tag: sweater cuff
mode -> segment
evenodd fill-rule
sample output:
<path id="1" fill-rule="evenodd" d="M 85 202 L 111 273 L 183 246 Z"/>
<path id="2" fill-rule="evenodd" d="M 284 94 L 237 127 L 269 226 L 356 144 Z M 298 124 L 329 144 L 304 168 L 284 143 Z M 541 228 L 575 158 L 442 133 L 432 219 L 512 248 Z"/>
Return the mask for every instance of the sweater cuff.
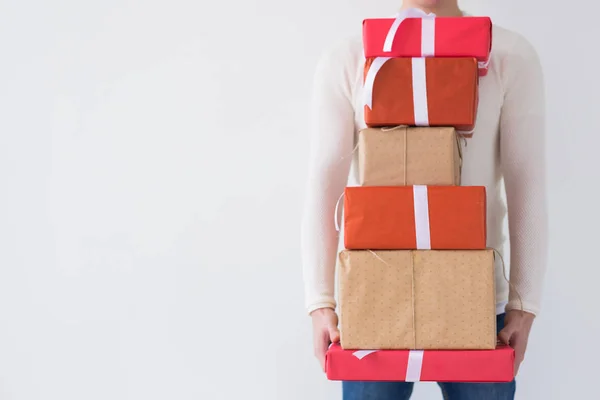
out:
<path id="1" fill-rule="evenodd" d="M 318 309 L 326 308 L 330 308 L 334 310 L 335 310 L 336 306 L 336 304 L 335 300 L 324 300 L 322 301 L 316 302 L 308 304 L 307 309 L 308 315 L 309 315 L 314 311 Z"/>
<path id="2" fill-rule="evenodd" d="M 524 301 L 522 302 L 518 299 L 511 299 L 508 303 L 505 309 L 506 312 L 516 310 L 521 310 L 532 314 L 536 316 L 540 313 L 540 307 L 536 304 L 530 302 Z"/>

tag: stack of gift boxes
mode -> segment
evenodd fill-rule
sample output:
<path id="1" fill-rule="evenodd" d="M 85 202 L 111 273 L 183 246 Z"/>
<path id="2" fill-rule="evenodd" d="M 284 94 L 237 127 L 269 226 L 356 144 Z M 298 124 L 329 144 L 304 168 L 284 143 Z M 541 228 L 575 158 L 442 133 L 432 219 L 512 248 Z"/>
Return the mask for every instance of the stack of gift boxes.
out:
<path id="1" fill-rule="evenodd" d="M 486 75 L 491 49 L 491 20 L 483 17 L 439 18 L 410 9 L 394 18 L 365 20 L 363 26 L 365 59 L 364 78 L 365 129 L 359 133 L 358 154 L 360 185 L 345 189 L 343 223 L 345 249 L 339 254 L 338 283 L 341 341 L 329 349 L 327 356 L 327 373 L 330 380 L 499 382 L 512 380 L 514 352 L 508 347 L 497 346 L 493 250 L 486 249 L 486 190 L 479 186 L 461 186 L 462 138 L 472 136 L 477 112 L 479 78 Z"/>

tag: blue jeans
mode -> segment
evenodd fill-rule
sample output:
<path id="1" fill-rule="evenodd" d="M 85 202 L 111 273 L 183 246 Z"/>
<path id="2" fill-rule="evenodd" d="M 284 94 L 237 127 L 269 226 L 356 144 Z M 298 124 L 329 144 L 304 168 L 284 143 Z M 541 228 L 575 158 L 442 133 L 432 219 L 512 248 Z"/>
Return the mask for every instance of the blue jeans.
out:
<path id="1" fill-rule="evenodd" d="M 509 383 L 437 383 L 440 387 L 445 400 L 514 400 L 516 385 L 514 380 Z M 410 399 L 413 389 L 413 383 L 401 382 L 343 382 L 343 400 L 406 400 Z M 504 314 L 497 316 L 497 322 L 498 330 L 502 329 L 504 325 Z"/>

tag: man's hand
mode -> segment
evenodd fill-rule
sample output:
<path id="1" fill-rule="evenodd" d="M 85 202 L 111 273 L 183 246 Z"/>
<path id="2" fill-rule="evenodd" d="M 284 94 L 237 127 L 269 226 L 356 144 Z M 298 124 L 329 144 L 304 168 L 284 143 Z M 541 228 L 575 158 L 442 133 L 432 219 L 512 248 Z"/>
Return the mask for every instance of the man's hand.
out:
<path id="1" fill-rule="evenodd" d="M 520 365 L 524 359 L 526 349 L 530 332 L 535 315 L 517 310 L 513 310 L 506 313 L 505 325 L 499 334 L 499 338 L 502 343 L 509 345 L 515 350 L 515 367 L 514 371 L 516 376 L 518 372 Z"/>
<path id="2" fill-rule="evenodd" d="M 325 355 L 330 344 L 339 342 L 340 338 L 340 334 L 337 326 L 338 322 L 338 318 L 334 310 L 330 308 L 324 308 L 313 311 L 311 314 L 313 326 L 313 339 L 314 353 L 321 365 L 324 372 L 325 370 Z"/>

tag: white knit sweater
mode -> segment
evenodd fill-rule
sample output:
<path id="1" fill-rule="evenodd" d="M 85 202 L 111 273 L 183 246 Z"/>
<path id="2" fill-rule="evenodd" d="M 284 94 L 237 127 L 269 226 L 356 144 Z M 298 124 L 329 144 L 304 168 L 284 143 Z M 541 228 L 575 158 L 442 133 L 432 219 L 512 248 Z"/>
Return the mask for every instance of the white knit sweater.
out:
<path id="1" fill-rule="evenodd" d="M 506 259 L 512 285 L 521 296 L 524 310 L 535 314 L 539 313 L 543 278 L 546 265 L 547 243 L 547 219 L 545 173 L 545 101 L 542 71 L 537 54 L 528 41 L 514 32 L 494 26 L 492 55 L 488 75 L 480 79 L 480 98 L 475 133 L 464 148 L 461 185 L 481 185 L 487 188 L 488 210 L 488 246 L 503 251 L 507 236 L 504 231 L 505 218 L 508 213 L 508 237 L 510 241 L 510 262 Z M 306 304 L 309 312 L 319 308 L 336 307 L 334 289 L 337 254 L 343 243 L 335 228 L 334 219 L 335 206 L 346 185 L 357 185 L 357 165 L 356 152 L 351 156 L 356 143 L 358 131 L 364 127 L 362 85 L 364 61 L 361 38 L 346 41 L 326 52 L 319 63 L 315 74 L 310 143 L 309 169 L 302 225 L 302 251 Z M 520 301 L 503 277 L 501 264 L 497 262 L 496 279 L 498 312 L 520 308 Z"/>

